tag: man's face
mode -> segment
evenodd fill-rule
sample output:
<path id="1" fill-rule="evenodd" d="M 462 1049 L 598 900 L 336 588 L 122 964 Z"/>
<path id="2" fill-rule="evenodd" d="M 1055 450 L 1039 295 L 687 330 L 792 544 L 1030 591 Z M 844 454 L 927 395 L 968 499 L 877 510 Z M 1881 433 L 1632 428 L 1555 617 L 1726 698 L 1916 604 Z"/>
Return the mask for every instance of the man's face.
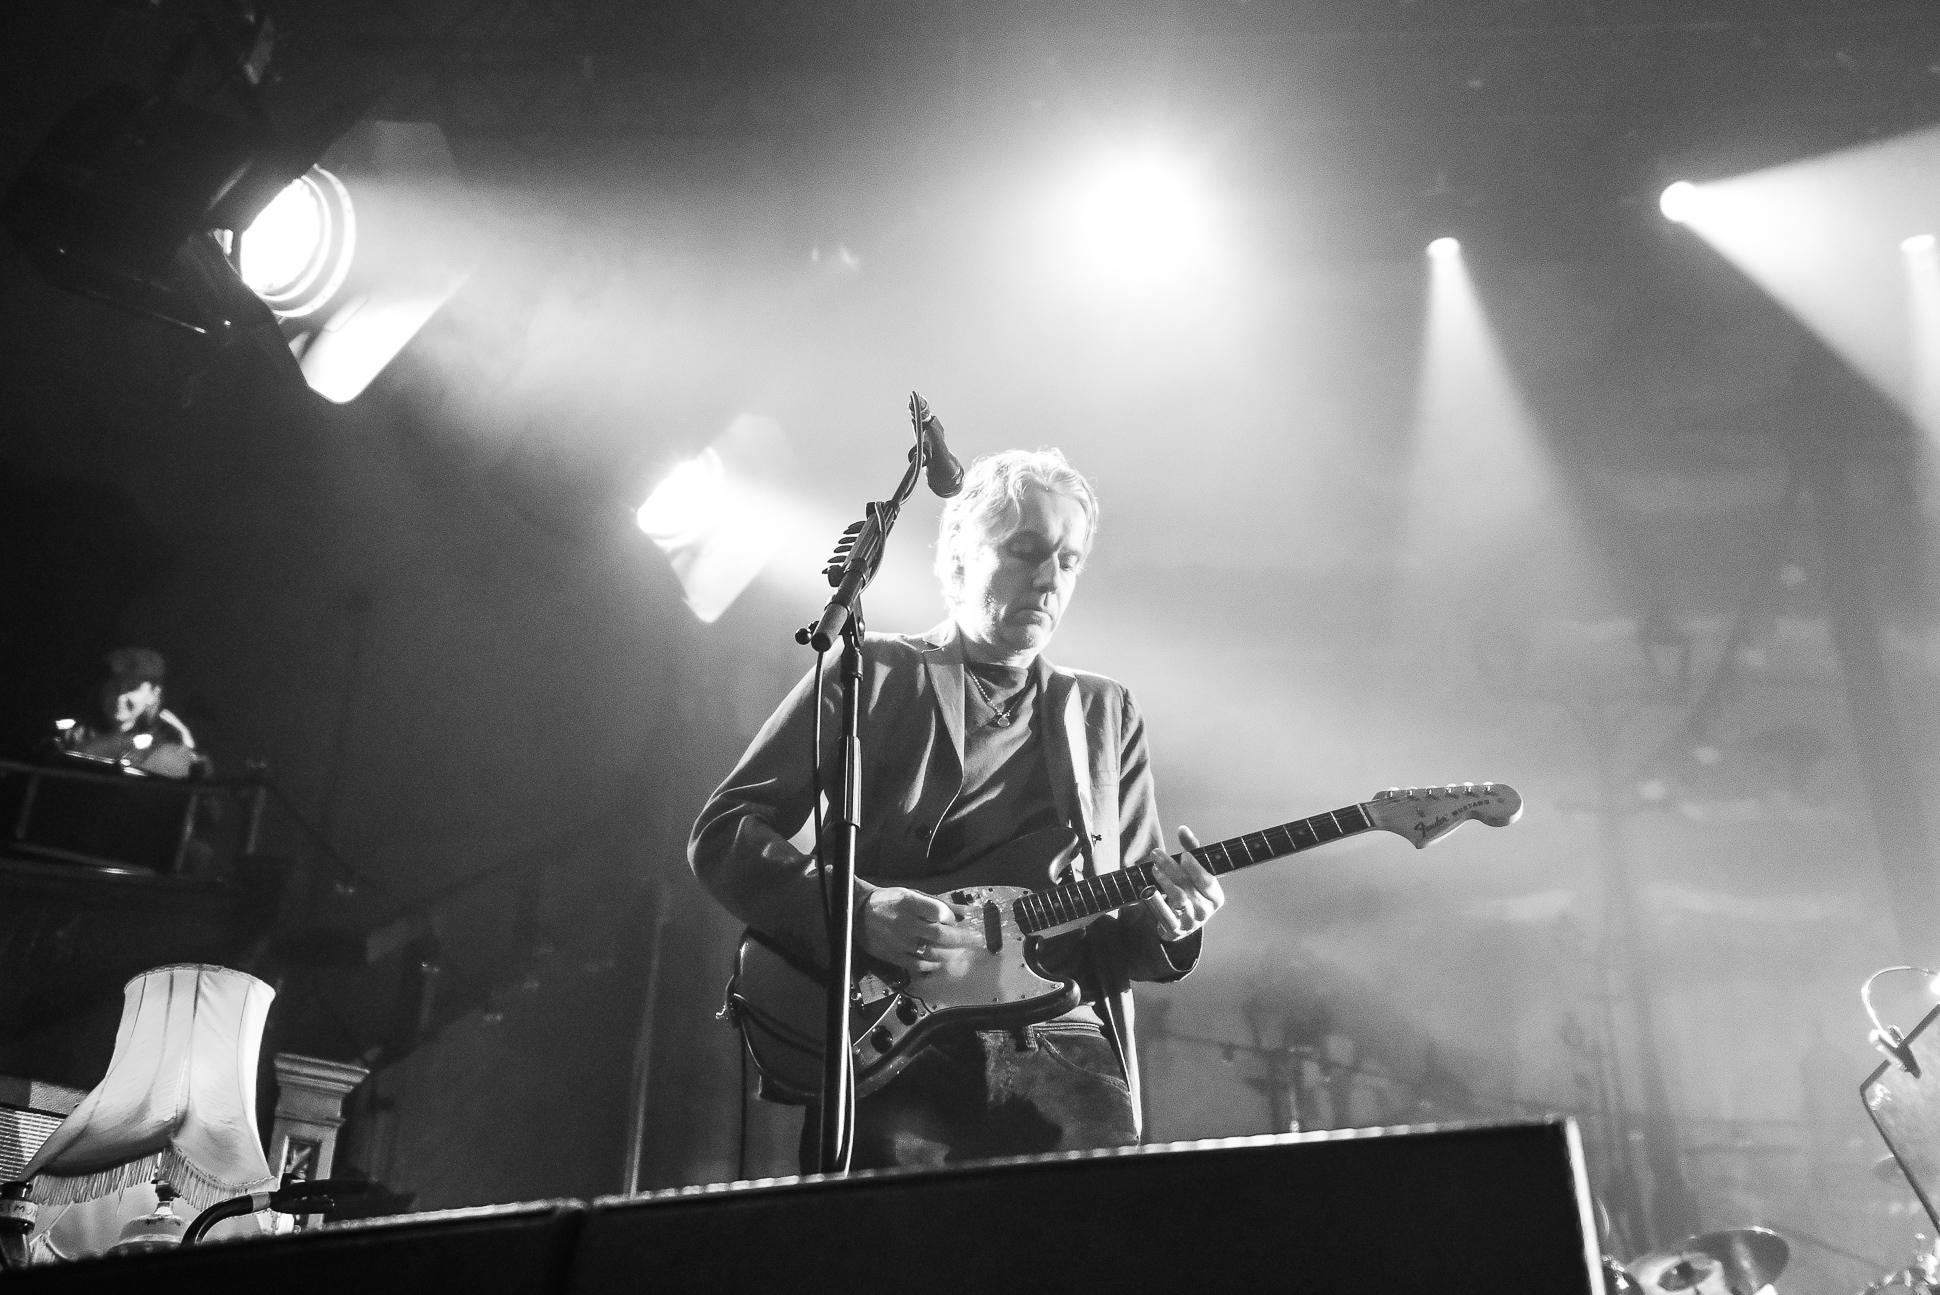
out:
<path id="1" fill-rule="evenodd" d="M 144 682 L 113 696 L 112 711 L 114 722 L 119 730 L 126 731 L 156 711 L 159 707 L 161 696 L 160 686 L 151 682 Z"/>
<path id="2" fill-rule="evenodd" d="M 1073 496 L 1032 486 L 1021 496 L 1019 517 L 1013 529 L 978 543 L 966 557 L 955 616 L 965 640 L 966 654 L 974 661 L 1026 665 L 1047 645 L 1064 614 L 1091 542 L 1083 506 Z"/>

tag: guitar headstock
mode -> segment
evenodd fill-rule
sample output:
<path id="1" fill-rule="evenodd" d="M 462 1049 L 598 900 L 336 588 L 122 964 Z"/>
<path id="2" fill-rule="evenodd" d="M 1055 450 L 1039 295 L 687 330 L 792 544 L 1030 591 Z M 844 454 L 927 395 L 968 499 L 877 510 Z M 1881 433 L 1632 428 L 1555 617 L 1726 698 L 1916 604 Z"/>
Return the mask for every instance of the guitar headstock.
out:
<path id="1" fill-rule="evenodd" d="M 1375 795 L 1364 807 L 1373 826 L 1403 836 L 1422 849 L 1471 819 L 1496 828 L 1515 822 L 1522 812 L 1522 798 L 1510 785 L 1493 783 L 1467 783 L 1425 788 L 1391 788 Z"/>

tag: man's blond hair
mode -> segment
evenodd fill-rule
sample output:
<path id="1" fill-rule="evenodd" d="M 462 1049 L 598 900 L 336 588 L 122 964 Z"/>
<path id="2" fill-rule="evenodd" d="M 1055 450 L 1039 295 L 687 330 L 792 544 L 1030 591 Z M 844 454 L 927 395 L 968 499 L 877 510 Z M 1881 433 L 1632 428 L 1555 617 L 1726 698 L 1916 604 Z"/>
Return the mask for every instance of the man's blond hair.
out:
<path id="1" fill-rule="evenodd" d="M 1025 491 L 1034 486 L 1076 499 L 1085 513 L 1087 552 L 1095 539 L 1100 511 L 1098 500 L 1090 484 L 1055 447 L 1033 451 L 1010 450 L 978 458 L 967 471 L 962 491 L 947 502 L 941 517 L 934 570 L 942 586 L 945 602 L 954 609 L 961 589 L 966 561 L 976 545 L 989 541 L 1015 526 L 1020 515 Z"/>

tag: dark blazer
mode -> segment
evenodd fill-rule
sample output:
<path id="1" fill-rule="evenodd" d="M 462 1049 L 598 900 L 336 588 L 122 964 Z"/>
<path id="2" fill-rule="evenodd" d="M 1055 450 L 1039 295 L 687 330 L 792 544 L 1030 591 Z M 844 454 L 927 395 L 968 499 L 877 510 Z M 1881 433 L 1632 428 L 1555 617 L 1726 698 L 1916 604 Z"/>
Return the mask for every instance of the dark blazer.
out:
<path id="1" fill-rule="evenodd" d="M 932 836 L 963 787 L 964 661 L 954 625 L 947 623 L 921 636 L 868 635 L 864 648 L 859 889 L 900 884 L 923 890 L 923 878 L 951 870 L 953 861 L 930 858 Z M 689 859 L 701 883 L 738 918 L 803 958 L 827 964 L 819 882 L 813 859 L 791 843 L 810 815 L 813 671 L 788 694 L 702 810 L 690 839 Z M 1054 667 L 1040 656 L 1035 663 L 1046 760 L 1060 814 L 1081 835 L 1088 872 L 1106 873 L 1164 848 L 1143 721 L 1128 689 L 1104 676 Z M 1098 1007 L 1119 1050 L 1136 1099 L 1139 1091 L 1130 982 L 1176 980 L 1190 970 L 1199 955 L 1200 935 L 1163 945 L 1149 913 L 1137 908 L 1095 919 L 1085 935 L 1101 990 Z M 821 697 L 823 768 L 839 771 L 840 681 L 831 659 Z"/>

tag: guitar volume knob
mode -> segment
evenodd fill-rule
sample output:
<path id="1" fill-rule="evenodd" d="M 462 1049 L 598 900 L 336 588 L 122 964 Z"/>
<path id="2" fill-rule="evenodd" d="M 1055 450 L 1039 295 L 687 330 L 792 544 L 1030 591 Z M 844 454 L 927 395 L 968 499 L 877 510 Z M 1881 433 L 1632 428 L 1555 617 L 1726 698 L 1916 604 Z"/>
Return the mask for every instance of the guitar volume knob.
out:
<path id="1" fill-rule="evenodd" d="M 879 1025 L 869 1032 L 868 1040 L 872 1047 L 880 1054 L 888 1052 L 893 1042 L 890 1032 L 885 1026 Z"/>
<path id="2" fill-rule="evenodd" d="M 901 997 L 895 1005 L 895 1015 L 904 1025 L 913 1025 L 920 1016 L 920 1010 L 915 1001 L 907 997 Z"/>

